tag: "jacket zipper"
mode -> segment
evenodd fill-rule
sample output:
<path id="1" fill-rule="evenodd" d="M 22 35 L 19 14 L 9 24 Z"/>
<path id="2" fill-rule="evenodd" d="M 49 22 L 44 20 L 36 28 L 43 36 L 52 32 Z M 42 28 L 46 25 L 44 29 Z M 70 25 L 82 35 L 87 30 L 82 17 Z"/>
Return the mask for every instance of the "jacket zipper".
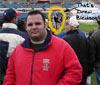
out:
<path id="1" fill-rule="evenodd" d="M 32 78 L 33 72 L 33 67 L 34 61 L 35 51 L 33 54 L 32 64 L 31 69 L 31 76 L 30 81 L 30 85 L 32 85 L 32 80 L 33 76 Z"/>

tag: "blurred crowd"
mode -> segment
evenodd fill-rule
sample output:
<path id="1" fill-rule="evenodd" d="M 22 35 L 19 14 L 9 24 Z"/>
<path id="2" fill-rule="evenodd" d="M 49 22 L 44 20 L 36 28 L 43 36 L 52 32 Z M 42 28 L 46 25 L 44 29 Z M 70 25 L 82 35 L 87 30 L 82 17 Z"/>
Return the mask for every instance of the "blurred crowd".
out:
<path id="1" fill-rule="evenodd" d="M 87 33 L 84 32 L 80 30 L 79 25 L 80 27 L 80 22 L 78 21 L 77 16 L 72 16 L 67 19 L 67 17 L 65 23 L 64 30 L 60 33 L 57 35 L 50 29 L 48 24 L 48 18 L 45 22 L 45 17 L 42 13 L 37 11 L 33 11 L 29 12 L 26 18 L 26 21 L 20 20 L 18 18 L 21 14 L 16 12 L 14 9 L 9 9 L 5 10 L 2 17 L 0 17 L 0 85 L 17 85 L 21 84 L 26 85 L 56 85 L 91 85 L 91 76 L 93 72 L 96 72 L 97 85 L 100 85 L 100 43 L 99 45 L 100 39 L 100 15 L 96 20 L 98 24 L 98 28 L 97 31 L 91 30 Z M 52 15 L 52 19 L 53 25 L 57 31 L 61 25 L 62 19 L 62 14 L 56 12 Z"/>

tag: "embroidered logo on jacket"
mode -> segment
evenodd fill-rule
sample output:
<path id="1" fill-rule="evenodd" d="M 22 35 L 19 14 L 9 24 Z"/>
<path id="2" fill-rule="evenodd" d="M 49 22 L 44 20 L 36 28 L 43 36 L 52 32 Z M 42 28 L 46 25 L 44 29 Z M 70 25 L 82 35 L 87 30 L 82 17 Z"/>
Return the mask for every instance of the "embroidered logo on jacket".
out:
<path id="1" fill-rule="evenodd" d="M 43 69 L 44 70 L 48 71 L 49 67 L 48 64 L 50 63 L 49 60 L 50 59 L 43 59 L 43 67 L 42 65 Z"/>

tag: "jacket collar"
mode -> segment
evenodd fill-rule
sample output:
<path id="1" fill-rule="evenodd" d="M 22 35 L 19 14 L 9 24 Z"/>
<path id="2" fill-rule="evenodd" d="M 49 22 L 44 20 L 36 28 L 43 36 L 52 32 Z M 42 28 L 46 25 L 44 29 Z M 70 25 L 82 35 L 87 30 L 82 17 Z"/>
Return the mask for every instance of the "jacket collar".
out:
<path id="1" fill-rule="evenodd" d="M 2 29 L 3 28 L 7 28 L 16 29 L 17 31 L 17 25 L 13 23 L 3 23 Z"/>
<path id="2" fill-rule="evenodd" d="M 47 36 L 44 42 L 40 48 L 37 50 L 40 51 L 45 50 L 48 46 L 50 44 L 51 38 L 51 33 L 48 29 L 47 31 Z M 30 38 L 29 37 L 20 45 L 23 46 L 25 48 L 32 49 Z"/>

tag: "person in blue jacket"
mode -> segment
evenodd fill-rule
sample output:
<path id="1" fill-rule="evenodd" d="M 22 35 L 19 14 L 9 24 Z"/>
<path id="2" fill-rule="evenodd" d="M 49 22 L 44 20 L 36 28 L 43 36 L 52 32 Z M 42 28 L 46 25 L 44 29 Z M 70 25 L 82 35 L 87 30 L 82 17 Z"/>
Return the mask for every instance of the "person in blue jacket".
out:
<path id="1" fill-rule="evenodd" d="M 77 28 L 78 31 L 80 35 L 88 37 L 87 36 L 89 35 L 79 29 L 79 24 L 80 24 L 77 19 L 76 22 L 73 23 L 73 21 L 72 24 L 76 24 Z M 65 28 L 63 31 L 57 35 L 57 36 L 61 38 L 65 36 L 66 34 L 67 36 L 66 30 L 64 30 L 66 29 L 66 25 L 69 25 L 69 22 L 71 22 L 69 19 L 69 21 L 67 20 L 65 24 Z"/>

